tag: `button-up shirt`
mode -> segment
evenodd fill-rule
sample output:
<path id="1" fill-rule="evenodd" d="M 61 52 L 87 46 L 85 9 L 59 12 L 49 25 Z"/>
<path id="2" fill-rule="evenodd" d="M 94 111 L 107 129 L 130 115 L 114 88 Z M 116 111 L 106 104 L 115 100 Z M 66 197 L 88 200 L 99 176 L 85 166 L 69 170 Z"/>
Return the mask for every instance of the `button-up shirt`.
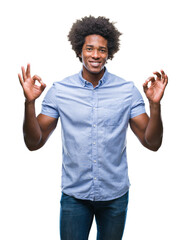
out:
<path id="1" fill-rule="evenodd" d="M 96 87 L 82 77 L 82 71 L 76 74 L 54 83 L 47 93 L 42 104 L 42 114 L 55 118 L 60 117 L 61 123 L 62 149 L 62 191 L 67 194 L 76 198 L 97 201 L 102 201 L 111 200 L 119 197 L 126 193 L 129 189 L 130 184 L 128 174 L 128 169 L 126 149 L 126 136 L 128 124 L 130 119 L 139 115 L 145 112 L 144 102 L 140 93 L 132 82 L 127 81 L 115 75 L 110 73 L 105 69 L 104 75 Z"/>

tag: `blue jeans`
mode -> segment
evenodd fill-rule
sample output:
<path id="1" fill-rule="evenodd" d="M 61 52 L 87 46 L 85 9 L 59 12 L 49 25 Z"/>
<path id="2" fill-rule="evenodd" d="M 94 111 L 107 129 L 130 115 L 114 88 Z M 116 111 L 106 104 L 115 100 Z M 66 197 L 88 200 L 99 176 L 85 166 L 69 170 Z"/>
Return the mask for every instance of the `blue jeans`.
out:
<path id="1" fill-rule="evenodd" d="M 126 218 L 127 213 L 128 199 L 128 192 L 124 195 L 116 199 L 108 201 L 94 201 L 77 199 L 62 193 L 61 201 L 60 218 L 60 234 L 61 240 L 88 240 L 89 234 L 93 220 L 94 214 L 97 226 L 97 240 L 121 240 L 123 235 Z"/>

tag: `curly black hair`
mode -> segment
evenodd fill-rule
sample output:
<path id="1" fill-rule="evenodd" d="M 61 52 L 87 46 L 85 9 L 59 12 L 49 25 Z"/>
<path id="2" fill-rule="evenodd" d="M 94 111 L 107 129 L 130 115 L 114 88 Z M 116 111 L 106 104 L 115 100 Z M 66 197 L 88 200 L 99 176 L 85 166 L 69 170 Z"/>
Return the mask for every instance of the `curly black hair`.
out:
<path id="1" fill-rule="evenodd" d="M 75 52 L 77 57 L 79 57 L 79 59 L 82 63 L 82 59 L 78 56 L 81 54 L 83 45 L 85 41 L 85 37 L 89 35 L 95 34 L 99 35 L 103 37 L 107 40 L 108 54 L 108 59 L 112 59 L 113 58 L 115 53 L 119 50 L 120 43 L 119 42 L 119 38 L 122 33 L 119 32 L 114 25 L 114 23 L 111 23 L 109 19 L 100 16 L 96 18 L 92 16 L 88 16 L 90 17 L 85 17 L 81 19 L 76 21 L 72 26 L 72 27 L 68 35 L 68 40 L 71 42 L 72 48 Z"/>

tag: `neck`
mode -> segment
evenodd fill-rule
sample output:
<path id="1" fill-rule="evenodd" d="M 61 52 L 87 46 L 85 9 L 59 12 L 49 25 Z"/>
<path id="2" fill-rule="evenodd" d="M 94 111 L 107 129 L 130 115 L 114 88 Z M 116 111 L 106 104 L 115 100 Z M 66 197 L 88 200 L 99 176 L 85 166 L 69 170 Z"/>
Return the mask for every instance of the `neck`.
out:
<path id="1" fill-rule="evenodd" d="M 89 72 L 83 65 L 83 70 L 82 75 L 84 79 L 92 83 L 94 88 L 95 87 L 98 85 L 99 80 L 103 77 L 105 70 L 105 68 L 104 68 L 98 73 L 93 73 Z"/>

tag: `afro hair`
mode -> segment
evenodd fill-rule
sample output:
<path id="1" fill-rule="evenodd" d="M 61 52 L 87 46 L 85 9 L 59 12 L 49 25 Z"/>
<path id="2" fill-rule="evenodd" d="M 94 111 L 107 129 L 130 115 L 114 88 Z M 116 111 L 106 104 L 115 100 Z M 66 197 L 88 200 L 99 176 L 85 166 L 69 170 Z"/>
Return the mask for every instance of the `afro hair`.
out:
<path id="1" fill-rule="evenodd" d="M 79 57 L 79 59 L 82 63 L 82 59 L 78 56 L 81 54 L 83 45 L 85 41 L 85 37 L 89 35 L 95 34 L 99 35 L 103 37 L 107 40 L 108 54 L 108 59 L 112 59 L 113 58 L 115 53 L 119 50 L 120 43 L 119 42 L 119 38 L 122 33 L 119 32 L 114 25 L 114 23 L 111 23 L 109 19 L 100 16 L 96 18 L 92 16 L 88 16 L 90 17 L 85 17 L 81 19 L 76 21 L 72 26 L 72 27 L 68 35 L 68 40 L 71 42 L 72 48 L 75 52 L 77 57 Z"/>

